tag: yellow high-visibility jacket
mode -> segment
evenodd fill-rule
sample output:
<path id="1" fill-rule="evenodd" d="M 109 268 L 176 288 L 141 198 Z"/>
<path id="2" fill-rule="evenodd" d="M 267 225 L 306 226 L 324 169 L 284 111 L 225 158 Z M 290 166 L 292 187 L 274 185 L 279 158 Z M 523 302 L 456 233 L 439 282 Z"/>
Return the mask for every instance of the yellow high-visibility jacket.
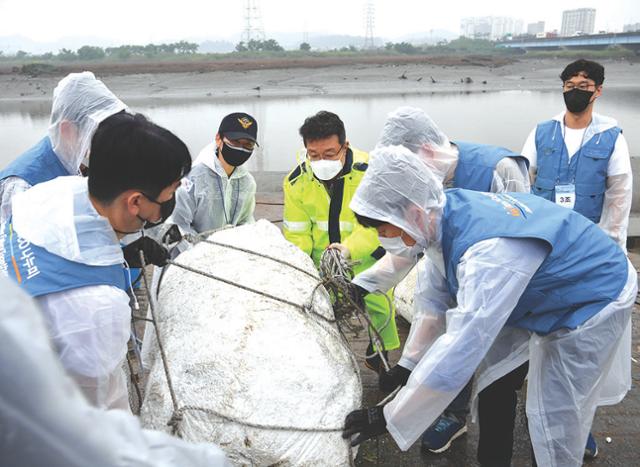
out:
<path id="1" fill-rule="evenodd" d="M 341 243 L 349 249 L 352 260 L 357 260 L 361 263 L 353 267 L 355 275 L 372 266 L 385 252 L 381 246 L 375 229 L 364 227 L 358 223 L 353 212 L 348 206 L 368 166 L 368 154 L 353 148 L 348 148 L 342 175 L 332 185 L 330 194 L 323 182 L 314 176 L 307 159 L 288 174 L 283 183 L 284 199 L 284 210 L 283 227 L 285 238 L 309 254 L 317 266 L 324 250 L 330 243 Z M 379 330 L 387 350 L 400 347 L 395 323 L 393 305 L 389 308 L 389 302 L 384 296 L 373 294 L 365 296 L 365 302 L 374 326 Z M 392 295 L 389 291 L 387 295 L 392 303 Z M 388 320 L 387 326 L 380 330 Z"/>

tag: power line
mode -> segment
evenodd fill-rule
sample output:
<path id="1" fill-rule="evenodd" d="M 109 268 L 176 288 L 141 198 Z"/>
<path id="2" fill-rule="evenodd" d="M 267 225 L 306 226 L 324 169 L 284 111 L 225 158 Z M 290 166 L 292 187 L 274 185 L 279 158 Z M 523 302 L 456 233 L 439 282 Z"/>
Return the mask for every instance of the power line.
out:
<path id="1" fill-rule="evenodd" d="M 241 40 L 247 43 L 251 40 L 264 40 L 266 38 L 262 21 L 262 17 L 259 2 L 258 0 L 245 0 L 244 7 L 245 28 L 242 34 Z"/>
<path id="2" fill-rule="evenodd" d="M 371 49 L 375 48 L 374 37 L 375 10 L 375 4 L 374 0 L 367 0 L 365 4 L 365 32 L 364 49 Z"/>

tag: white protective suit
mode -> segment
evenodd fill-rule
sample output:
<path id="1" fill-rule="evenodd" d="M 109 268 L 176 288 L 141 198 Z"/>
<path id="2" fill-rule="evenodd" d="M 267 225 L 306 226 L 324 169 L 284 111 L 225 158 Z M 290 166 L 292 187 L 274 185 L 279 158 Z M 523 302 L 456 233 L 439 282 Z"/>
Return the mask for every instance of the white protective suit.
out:
<path id="1" fill-rule="evenodd" d="M 611 366 L 619 355 L 620 340 L 628 324 L 637 291 L 636 273 L 629 262 L 628 282 L 617 299 L 575 330 L 562 329 L 543 336 L 504 325 L 530 280 L 548 253 L 545 243 L 532 239 L 510 239 L 498 237 L 478 242 L 465 252 L 457 268 L 459 288 L 456 297 L 450 297 L 442 269 L 443 259 L 428 262 L 421 278 L 423 293 L 400 364 L 413 370 L 407 384 L 384 409 L 387 428 L 402 450 L 408 449 L 443 411 L 478 369 L 478 384 L 488 385 L 519 365 L 512 360 L 522 358 L 522 347 L 528 350 L 523 356 L 531 362 L 528 377 L 527 413 L 531 438 L 538 466 L 581 466 L 586 441 L 596 407 L 602 403 L 601 392 L 606 380 L 624 380 L 631 369 Z M 440 220 L 446 201 L 438 179 L 404 147 L 388 147 L 380 150 L 372 162 L 350 205 L 356 213 L 400 227 L 422 247 L 438 252 L 441 236 Z"/>
<path id="2" fill-rule="evenodd" d="M 451 185 L 457 164 L 458 156 L 458 149 L 440 129 L 434 121 L 421 109 L 407 106 L 403 106 L 390 113 L 384 125 L 377 147 L 394 146 L 405 146 L 420 158 L 437 178 L 441 179 L 446 188 Z M 416 264 L 413 260 L 392 255 L 387 253 L 370 268 L 354 278 L 353 283 L 371 292 L 389 290 L 397 285 Z M 490 191 L 495 193 L 506 192 L 530 192 L 529 174 L 526 165 L 521 161 L 506 157 L 497 164 L 494 172 Z M 423 268 L 424 261 L 417 266 Z"/>
<path id="3" fill-rule="evenodd" d="M 91 403 L 102 408 L 119 408 L 129 410 L 128 395 L 125 376 L 122 367 L 125 358 L 130 331 L 131 314 L 128 295 L 117 287 L 106 285 L 96 285 L 76 288 L 41 296 L 37 298 L 51 337 L 63 366 L 80 387 Z M 78 263 L 97 266 L 121 265 L 124 261 L 120 244 L 108 220 L 98 214 L 89 199 L 87 179 L 79 176 L 68 176 L 55 179 L 35 186 L 26 192 L 16 195 L 13 200 L 13 226 L 21 237 L 53 254 Z"/>
<path id="4" fill-rule="evenodd" d="M 183 180 L 182 184 L 176 192 L 176 206 L 166 225 L 177 224 L 183 233 L 195 234 L 221 228 L 227 225 L 240 225 L 253 222 L 254 218 L 256 186 L 255 180 L 244 164 L 235 168 L 230 177 L 226 174 L 215 153 L 216 149 L 215 143 L 211 143 L 202 150 L 198 156 L 190 173 Z"/>
<path id="5" fill-rule="evenodd" d="M 619 133 L 613 152 L 609 160 L 603 207 L 599 225 L 626 253 L 627 232 L 633 192 L 633 178 L 628 145 L 623 133 Z M 586 143 L 596 134 L 618 126 L 618 122 L 613 118 L 593 113 L 591 123 L 586 129 L 583 135 L 579 135 L 579 141 Z M 537 164 L 537 153 L 535 140 L 536 128 L 534 128 L 529 135 L 522 149 L 522 154 L 530 161 L 532 176 L 535 180 Z M 560 123 L 563 135 L 567 133 L 564 124 L 565 111 L 552 118 Z M 579 142 L 575 148 L 568 148 L 570 153 L 579 151 Z"/>
<path id="6" fill-rule="evenodd" d="M 128 466 L 167 467 L 189 466 L 198 467 L 226 467 L 231 465 L 219 448 L 210 444 L 191 444 L 156 431 L 142 429 L 137 418 L 121 410 L 103 411 L 90 406 L 76 386 L 65 373 L 54 353 L 40 312 L 33 301 L 9 279 L 0 276 L 0 287 L 3 299 L 0 303 L 0 432 L 2 465 L 29 467 L 124 467 Z"/>
<path id="7" fill-rule="evenodd" d="M 87 71 L 80 73 L 71 73 L 61 80 L 53 91 L 52 109 L 48 133 L 54 151 L 69 174 L 74 175 L 79 173 L 80 165 L 88 154 L 92 138 L 99 124 L 108 117 L 123 110 L 128 109 L 126 105 L 111 92 L 100 80 L 96 79 L 93 73 Z M 30 188 L 30 184 L 21 178 L 13 176 L 0 181 L 0 225 L 11 216 L 11 200 L 15 194 L 25 191 Z M 65 137 L 61 131 L 61 125 L 64 121 L 73 123 L 72 135 Z"/>

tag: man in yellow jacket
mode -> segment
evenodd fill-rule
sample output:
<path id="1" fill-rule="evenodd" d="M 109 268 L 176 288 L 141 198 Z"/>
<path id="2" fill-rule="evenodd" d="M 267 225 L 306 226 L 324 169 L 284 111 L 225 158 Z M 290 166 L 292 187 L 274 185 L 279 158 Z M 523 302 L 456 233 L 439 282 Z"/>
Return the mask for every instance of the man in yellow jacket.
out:
<path id="1" fill-rule="evenodd" d="M 307 118 L 299 131 L 306 149 L 306 158 L 285 179 L 283 184 L 284 198 L 284 236 L 308 254 L 318 266 L 323 251 L 330 246 L 338 248 L 345 257 L 359 263 L 353 267 L 356 274 L 369 268 L 386 253 L 381 246 L 375 229 L 365 228 L 358 223 L 349 204 L 368 166 L 368 154 L 351 147 L 346 139 L 344 124 L 335 113 L 321 111 Z M 399 348 L 399 341 L 392 302 L 392 295 L 390 291 L 386 293 L 389 300 L 381 295 L 369 294 L 363 298 L 371 320 L 381 336 L 386 350 Z M 367 353 L 366 366 L 378 372 L 381 362 L 370 343 Z"/>

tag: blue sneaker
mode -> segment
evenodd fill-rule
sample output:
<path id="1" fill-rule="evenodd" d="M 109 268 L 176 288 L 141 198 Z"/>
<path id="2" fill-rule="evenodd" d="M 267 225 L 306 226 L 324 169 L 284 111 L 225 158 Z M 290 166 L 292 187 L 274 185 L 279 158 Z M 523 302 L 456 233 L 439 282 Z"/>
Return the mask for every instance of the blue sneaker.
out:
<path id="1" fill-rule="evenodd" d="M 452 441 L 467 432 L 467 427 L 465 422 L 460 422 L 454 415 L 442 415 L 422 434 L 421 446 L 423 451 L 428 451 L 434 453 L 440 453 L 446 451 L 451 445 Z"/>
<path id="2" fill-rule="evenodd" d="M 598 449 L 596 441 L 591 432 L 590 431 L 587 441 L 584 454 L 584 459 L 590 460 L 596 458 L 598 454 Z"/>

